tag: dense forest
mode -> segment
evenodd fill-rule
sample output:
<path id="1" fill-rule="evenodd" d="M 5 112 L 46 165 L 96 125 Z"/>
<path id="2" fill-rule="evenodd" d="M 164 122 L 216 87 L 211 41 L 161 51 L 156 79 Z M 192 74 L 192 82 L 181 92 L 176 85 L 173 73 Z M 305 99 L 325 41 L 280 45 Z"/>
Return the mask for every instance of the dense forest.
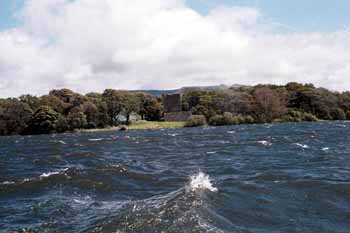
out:
<path id="1" fill-rule="evenodd" d="M 333 92 L 323 88 L 317 88 L 310 84 L 289 83 L 283 86 L 272 85 L 236 86 L 222 90 L 205 90 L 193 88 L 188 88 L 183 92 L 182 107 L 184 111 L 191 111 L 193 115 L 186 126 L 195 126 L 204 124 L 217 125 L 252 123 L 291 122 L 326 120 L 350 120 L 350 92 Z M 68 89 L 60 90 L 53 90 L 47 95 L 38 97 L 29 95 L 24 95 L 17 98 L 0 99 L 0 135 L 32 134 L 58 133 L 80 129 L 88 129 L 101 128 L 131 123 L 131 115 L 137 115 L 140 119 L 150 121 L 161 121 L 163 117 L 163 110 L 162 97 L 142 92 L 132 92 L 108 89 L 101 93 L 89 93 L 83 96 Z"/>

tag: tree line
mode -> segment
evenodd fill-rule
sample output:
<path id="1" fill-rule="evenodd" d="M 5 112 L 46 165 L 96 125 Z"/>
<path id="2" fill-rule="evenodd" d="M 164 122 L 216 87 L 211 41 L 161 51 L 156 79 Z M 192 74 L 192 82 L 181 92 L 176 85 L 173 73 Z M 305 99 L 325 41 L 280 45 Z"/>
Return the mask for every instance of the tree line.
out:
<path id="1" fill-rule="evenodd" d="M 205 124 L 216 125 L 227 125 L 249 123 L 292 122 L 326 120 L 350 120 L 350 92 L 333 92 L 323 88 L 316 88 L 311 84 L 289 83 L 283 86 L 273 85 L 264 85 L 233 87 L 225 90 L 210 90 L 188 89 L 183 93 L 182 106 L 183 111 L 191 111 L 194 116 L 187 122 L 187 126 L 193 126 Z M 68 89 L 51 90 L 48 95 L 38 97 L 29 95 L 24 95 L 17 98 L 0 99 L 0 135 L 32 134 L 60 133 L 80 129 L 87 129 L 102 128 L 124 124 L 129 124 L 133 114 L 137 114 L 140 119 L 150 121 L 161 121 L 163 117 L 163 104 L 162 97 L 142 92 L 133 92 L 110 89 L 106 90 L 102 93 L 89 93 L 83 96 Z"/>
<path id="2" fill-rule="evenodd" d="M 129 124 L 131 114 L 135 113 L 139 115 L 141 119 L 152 121 L 160 121 L 162 110 L 161 98 L 150 94 L 140 92 L 134 93 L 132 92 L 108 89 L 102 93 L 90 93 L 83 95 L 74 92 L 68 89 L 62 89 L 60 90 L 51 90 L 48 95 L 39 97 L 28 95 L 24 95 L 18 98 L 0 99 L 0 135 L 34 134 L 60 133 L 80 129 L 86 129 L 103 128 L 120 124 L 119 116 L 122 115 L 125 119 L 123 123 Z"/>
<path id="3" fill-rule="evenodd" d="M 266 85 L 244 86 L 217 91 L 190 91 L 184 94 L 184 99 L 183 104 L 185 109 L 190 109 L 195 116 L 188 123 L 189 127 L 208 123 L 210 125 L 226 125 L 248 123 L 296 122 L 306 121 L 329 120 L 350 120 L 350 92 L 333 92 L 324 88 L 317 88 L 310 84 L 302 84 L 293 82 L 282 86 L 276 85 Z"/>

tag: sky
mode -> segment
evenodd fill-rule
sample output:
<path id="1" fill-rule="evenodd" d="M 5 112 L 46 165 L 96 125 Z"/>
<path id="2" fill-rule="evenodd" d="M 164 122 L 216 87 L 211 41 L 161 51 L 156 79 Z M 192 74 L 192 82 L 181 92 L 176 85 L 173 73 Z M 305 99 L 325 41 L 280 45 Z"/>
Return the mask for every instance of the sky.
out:
<path id="1" fill-rule="evenodd" d="M 52 89 L 67 88 L 80 92 L 102 91 L 106 88 L 127 89 L 173 89 L 185 86 L 199 85 L 240 84 L 254 85 L 260 83 L 284 84 L 293 81 L 306 83 L 311 82 L 318 86 L 340 91 L 350 90 L 350 0 L 295 0 L 291 1 L 271 0 L 67 0 L 0 0 L 0 97 L 18 96 L 24 94 L 42 95 Z"/>
<path id="2" fill-rule="evenodd" d="M 300 31 L 332 31 L 342 29 L 349 29 L 350 16 L 349 12 L 350 8 L 350 1 L 346 0 L 187 0 L 188 5 L 203 14 L 207 14 L 212 9 L 220 5 L 229 6 L 239 6 L 254 7 L 260 10 L 262 14 L 272 22 L 279 24 L 284 25 L 291 30 Z"/>

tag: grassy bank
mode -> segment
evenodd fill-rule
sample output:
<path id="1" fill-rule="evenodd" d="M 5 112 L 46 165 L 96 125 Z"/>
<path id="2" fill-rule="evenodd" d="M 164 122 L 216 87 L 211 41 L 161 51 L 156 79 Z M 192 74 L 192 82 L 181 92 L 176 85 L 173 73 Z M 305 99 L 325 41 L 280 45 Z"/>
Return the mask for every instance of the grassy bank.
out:
<path id="1" fill-rule="evenodd" d="M 119 129 L 119 127 L 106 127 L 108 128 L 104 128 L 88 129 L 83 129 L 77 130 L 80 132 L 98 132 L 113 131 L 118 131 Z"/>
<path id="2" fill-rule="evenodd" d="M 135 122 L 128 126 L 128 129 L 133 130 L 148 129 L 152 129 L 171 128 L 182 128 L 185 126 L 185 122 L 164 122 L 138 121 L 140 122 Z"/>
<path id="3" fill-rule="evenodd" d="M 127 127 L 130 130 L 134 130 L 153 129 L 172 128 L 182 128 L 185 126 L 185 122 L 165 122 L 147 121 L 137 121 L 139 122 L 134 122 Z M 121 128 L 119 127 L 107 127 L 109 128 L 91 129 L 85 129 L 79 131 L 81 132 L 96 132 L 113 131 L 117 131 Z"/>

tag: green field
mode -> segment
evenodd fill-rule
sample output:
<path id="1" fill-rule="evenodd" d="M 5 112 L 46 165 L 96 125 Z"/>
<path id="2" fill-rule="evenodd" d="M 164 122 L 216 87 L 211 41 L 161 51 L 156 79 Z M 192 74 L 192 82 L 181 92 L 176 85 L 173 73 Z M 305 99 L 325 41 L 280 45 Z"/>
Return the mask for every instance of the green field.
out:
<path id="1" fill-rule="evenodd" d="M 128 129 L 132 130 L 147 129 L 153 129 L 170 128 L 183 128 L 185 124 L 185 122 L 164 122 L 146 121 L 138 121 L 140 122 L 135 122 L 128 126 Z"/>
<path id="2" fill-rule="evenodd" d="M 166 122 L 148 121 L 139 121 L 131 123 L 128 127 L 127 125 L 128 130 L 134 130 L 153 129 L 172 128 L 182 128 L 185 126 L 185 122 Z M 107 127 L 109 128 L 93 129 L 83 129 L 78 131 L 85 132 L 92 132 L 111 131 L 117 131 L 121 128 L 119 127 Z"/>

